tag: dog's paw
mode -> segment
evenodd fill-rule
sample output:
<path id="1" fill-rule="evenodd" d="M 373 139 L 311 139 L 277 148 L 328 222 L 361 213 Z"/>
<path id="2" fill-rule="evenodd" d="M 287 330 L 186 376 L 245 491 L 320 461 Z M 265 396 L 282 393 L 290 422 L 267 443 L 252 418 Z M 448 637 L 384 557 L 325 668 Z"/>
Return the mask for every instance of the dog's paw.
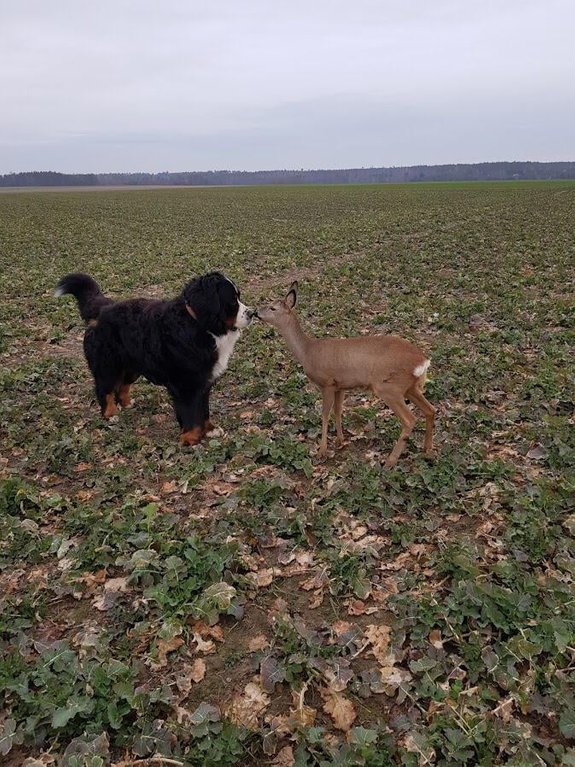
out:
<path id="1" fill-rule="evenodd" d="M 201 427 L 195 427 L 180 434 L 179 441 L 182 446 L 194 447 L 200 443 L 203 435 Z"/>

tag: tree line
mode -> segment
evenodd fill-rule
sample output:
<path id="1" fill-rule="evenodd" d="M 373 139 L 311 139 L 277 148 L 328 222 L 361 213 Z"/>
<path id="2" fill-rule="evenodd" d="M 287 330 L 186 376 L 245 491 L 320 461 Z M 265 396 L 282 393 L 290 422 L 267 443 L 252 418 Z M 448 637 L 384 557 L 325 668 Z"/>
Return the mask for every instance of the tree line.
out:
<path id="1" fill-rule="evenodd" d="M 404 167 L 382 167 L 323 170 L 209 171 L 143 173 L 68 174 L 49 171 L 37 171 L 0 175 L 0 187 L 39 187 L 92 186 L 215 186 L 238 185 L 315 184 L 365 184 L 429 182 L 575 179 L 575 162 L 491 162 L 471 164 L 423 165 Z"/>

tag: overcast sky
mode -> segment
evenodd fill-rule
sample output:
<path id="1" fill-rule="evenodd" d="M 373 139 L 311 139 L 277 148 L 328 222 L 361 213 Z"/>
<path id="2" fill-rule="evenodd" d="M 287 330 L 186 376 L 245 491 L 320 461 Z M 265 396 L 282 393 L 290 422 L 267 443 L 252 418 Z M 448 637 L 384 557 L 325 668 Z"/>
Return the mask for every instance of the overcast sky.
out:
<path id="1" fill-rule="evenodd" d="M 507 160 L 575 160 L 575 0 L 0 0 L 0 173 L 35 169 L 79 172 L 360 167 Z"/>

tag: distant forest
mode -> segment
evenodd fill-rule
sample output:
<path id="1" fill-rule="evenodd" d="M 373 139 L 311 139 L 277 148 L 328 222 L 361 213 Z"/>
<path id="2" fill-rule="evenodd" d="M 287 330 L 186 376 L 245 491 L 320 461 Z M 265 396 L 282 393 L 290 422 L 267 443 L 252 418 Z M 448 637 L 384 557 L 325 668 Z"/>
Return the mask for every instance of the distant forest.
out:
<path id="1" fill-rule="evenodd" d="M 117 186 L 212 186 L 245 185 L 312 184 L 368 184 L 422 182 L 526 180 L 575 179 L 575 162 L 493 162 L 489 163 L 420 166 L 314 170 L 229 171 L 139 173 L 69 174 L 47 171 L 13 173 L 0 176 L 0 187 Z"/>

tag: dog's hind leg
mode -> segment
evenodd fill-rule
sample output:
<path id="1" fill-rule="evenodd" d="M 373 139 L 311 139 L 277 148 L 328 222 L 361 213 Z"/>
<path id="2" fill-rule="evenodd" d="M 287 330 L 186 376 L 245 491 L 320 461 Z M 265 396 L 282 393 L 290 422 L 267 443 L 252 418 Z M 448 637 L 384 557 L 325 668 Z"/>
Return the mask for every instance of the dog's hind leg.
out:
<path id="1" fill-rule="evenodd" d="M 117 415 L 118 410 L 116 402 L 116 394 L 118 375 L 110 371 L 95 375 L 95 386 L 96 394 L 101 410 L 102 416 L 107 419 Z"/>
<path id="2" fill-rule="evenodd" d="M 117 403 L 123 408 L 128 408 L 132 406 L 133 401 L 130 395 L 131 386 L 138 377 L 137 375 L 130 372 L 125 372 L 122 377 L 115 393 Z"/>
<path id="3" fill-rule="evenodd" d="M 94 379 L 96 396 L 101 410 L 102 416 L 107 419 L 117 415 L 116 391 L 122 376 L 122 370 L 117 361 L 106 352 L 96 327 L 89 327 L 86 331 L 84 338 L 84 351 L 87 362 Z"/>

